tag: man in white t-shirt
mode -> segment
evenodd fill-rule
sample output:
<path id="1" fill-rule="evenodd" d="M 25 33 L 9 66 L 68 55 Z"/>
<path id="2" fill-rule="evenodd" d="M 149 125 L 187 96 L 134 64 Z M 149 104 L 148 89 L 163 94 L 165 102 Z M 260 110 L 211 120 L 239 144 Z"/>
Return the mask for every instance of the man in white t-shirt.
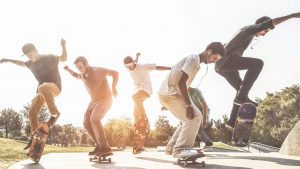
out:
<path id="1" fill-rule="evenodd" d="M 170 142 L 175 142 L 175 146 L 174 144 L 173 147 L 166 147 L 172 149 L 172 154 L 174 158 L 179 158 L 186 157 L 190 155 L 196 155 L 198 151 L 193 151 L 191 150 L 193 146 L 200 126 L 203 119 L 202 115 L 199 109 L 193 104 L 188 95 L 188 90 L 187 90 L 198 72 L 200 68 L 200 63 L 210 64 L 215 62 L 225 55 L 225 50 L 223 46 L 220 42 L 213 42 L 207 46 L 206 50 L 200 54 L 196 55 L 191 55 L 184 58 L 175 65 L 171 70 L 167 77 L 162 84 L 158 92 L 159 96 L 159 100 L 162 106 L 166 107 L 170 112 L 174 114 L 176 118 L 180 121 L 181 125 L 178 126 L 171 139 Z"/>
<path id="2" fill-rule="evenodd" d="M 156 64 L 141 64 L 137 63 L 140 56 L 140 52 L 136 54 L 136 58 L 135 60 L 130 56 L 125 57 L 124 59 L 124 63 L 127 68 L 129 71 L 134 83 L 135 89 L 134 88 L 134 93 L 132 97 L 134 101 L 135 104 L 134 109 L 134 118 L 135 122 L 134 127 L 138 130 L 144 126 L 148 126 L 148 120 L 143 104 L 144 101 L 151 96 L 153 92 L 152 89 L 152 85 L 150 76 L 150 72 L 154 70 L 168 70 L 172 69 L 170 67 L 160 66 L 156 66 Z M 135 149 L 134 151 L 135 153 L 139 153 L 144 150 L 143 145 L 144 147 L 143 142 L 136 151 Z"/>

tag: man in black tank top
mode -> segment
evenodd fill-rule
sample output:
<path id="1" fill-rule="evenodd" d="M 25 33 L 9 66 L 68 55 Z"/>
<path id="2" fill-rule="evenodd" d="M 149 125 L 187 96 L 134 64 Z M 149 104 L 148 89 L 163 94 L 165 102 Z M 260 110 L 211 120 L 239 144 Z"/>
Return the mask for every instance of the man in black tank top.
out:
<path id="1" fill-rule="evenodd" d="M 58 118 L 60 114 L 56 106 L 54 101 L 54 97 L 58 96 L 61 91 L 61 79 L 58 67 L 59 62 L 67 61 L 67 53 L 64 39 L 61 39 L 62 52 L 61 56 L 56 56 L 51 54 L 49 55 L 40 55 L 34 45 L 30 43 L 24 45 L 22 49 L 24 54 L 30 59 L 25 62 L 17 60 L 7 59 L 1 59 L 0 63 L 9 62 L 13 63 L 19 66 L 26 67 L 31 70 L 33 74 L 38 82 L 38 88 L 37 86 L 36 96 L 32 100 L 31 106 L 29 112 L 29 117 L 31 128 L 31 135 L 33 136 L 34 132 L 36 132 L 39 121 L 38 120 L 38 115 L 45 104 L 46 104 L 51 114 L 50 119 L 47 124 L 48 124 L 49 128 L 53 127 Z M 31 143 L 31 139 L 28 144 L 24 149 L 30 148 Z"/>

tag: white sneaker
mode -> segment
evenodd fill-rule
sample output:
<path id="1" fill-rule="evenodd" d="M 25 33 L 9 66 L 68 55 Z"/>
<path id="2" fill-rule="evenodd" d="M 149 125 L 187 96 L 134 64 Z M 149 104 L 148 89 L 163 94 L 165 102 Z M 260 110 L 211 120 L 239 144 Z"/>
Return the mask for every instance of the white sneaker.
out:
<path id="1" fill-rule="evenodd" d="M 179 153 L 174 153 L 173 156 L 175 158 L 185 158 L 191 156 L 200 154 L 195 150 L 188 149 L 184 149 L 180 151 L 177 152 Z"/>

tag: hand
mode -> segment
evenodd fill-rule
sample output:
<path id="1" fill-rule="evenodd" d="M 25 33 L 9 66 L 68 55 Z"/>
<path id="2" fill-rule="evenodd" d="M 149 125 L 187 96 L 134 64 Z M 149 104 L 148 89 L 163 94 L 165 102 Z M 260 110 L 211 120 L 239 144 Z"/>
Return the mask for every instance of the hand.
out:
<path id="1" fill-rule="evenodd" d="M 114 97 L 117 97 L 118 96 L 118 92 L 116 88 L 113 88 L 112 91 Z"/>
<path id="2" fill-rule="evenodd" d="M 192 120 L 194 117 L 194 113 L 195 115 L 194 110 L 192 106 L 188 106 L 186 109 L 186 117 Z"/>
<path id="3" fill-rule="evenodd" d="M 300 12 L 296 13 L 294 13 L 291 15 L 295 18 L 300 18 Z"/>
<path id="4" fill-rule="evenodd" d="M 62 37 L 61 42 L 61 46 L 64 47 L 65 47 L 66 42 Z"/>
<path id="5" fill-rule="evenodd" d="M 8 60 L 3 58 L 3 59 L 0 60 L 0 63 L 8 62 Z"/>
<path id="6" fill-rule="evenodd" d="M 136 57 L 141 57 L 139 56 L 141 55 L 139 51 L 137 54 L 136 52 Z"/>
<path id="7" fill-rule="evenodd" d="M 66 65 L 65 67 L 64 65 L 64 69 L 67 70 L 70 68 Z"/>

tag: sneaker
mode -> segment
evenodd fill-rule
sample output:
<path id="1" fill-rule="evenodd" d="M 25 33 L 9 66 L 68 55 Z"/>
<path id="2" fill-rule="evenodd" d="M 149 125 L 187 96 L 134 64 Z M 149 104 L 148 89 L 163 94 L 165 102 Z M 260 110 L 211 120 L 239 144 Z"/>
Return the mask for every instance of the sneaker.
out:
<path id="1" fill-rule="evenodd" d="M 48 122 L 47 123 L 49 128 L 52 128 L 55 124 L 60 115 L 60 113 L 56 114 L 51 115 L 51 116 Z"/>
<path id="2" fill-rule="evenodd" d="M 200 142 L 204 142 L 205 144 L 205 146 L 212 146 L 213 144 L 212 140 L 211 140 L 207 134 L 204 129 L 201 128 L 200 130 L 199 128 L 198 137 L 200 141 Z"/>
<path id="3" fill-rule="evenodd" d="M 97 151 L 98 152 L 100 150 L 99 146 L 96 146 L 93 151 L 92 151 L 87 154 L 91 155 L 95 155 Z"/>
<path id="4" fill-rule="evenodd" d="M 165 154 L 168 155 L 172 155 L 173 148 L 171 146 L 167 146 L 165 150 Z"/>
<path id="5" fill-rule="evenodd" d="M 99 151 L 94 154 L 97 156 L 110 155 L 114 154 L 112 153 L 112 149 L 109 147 L 105 147 L 107 148 L 103 148 L 99 150 Z"/>
<path id="6" fill-rule="evenodd" d="M 235 142 L 235 144 L 234 145 L 238 147 L 246 147 L 248 144 L 241 139 L 239 141 Z"/>
<path id="7" fill-rule="evenodd" d="M 225 128 L 231 132 L 233 132 L 234 128 L 234 127 L 229 124 L 225 124 Z"/>
<path id="8" fill-rule="evenodd" d="M 199 155 L 199 154 L 196 150 L 186 149 L 181 150 L 183 151 L 178 151 L 178 153 L 173 153 L 173 157 L 176 158 L 186 158 L 186 157 Z"/>

